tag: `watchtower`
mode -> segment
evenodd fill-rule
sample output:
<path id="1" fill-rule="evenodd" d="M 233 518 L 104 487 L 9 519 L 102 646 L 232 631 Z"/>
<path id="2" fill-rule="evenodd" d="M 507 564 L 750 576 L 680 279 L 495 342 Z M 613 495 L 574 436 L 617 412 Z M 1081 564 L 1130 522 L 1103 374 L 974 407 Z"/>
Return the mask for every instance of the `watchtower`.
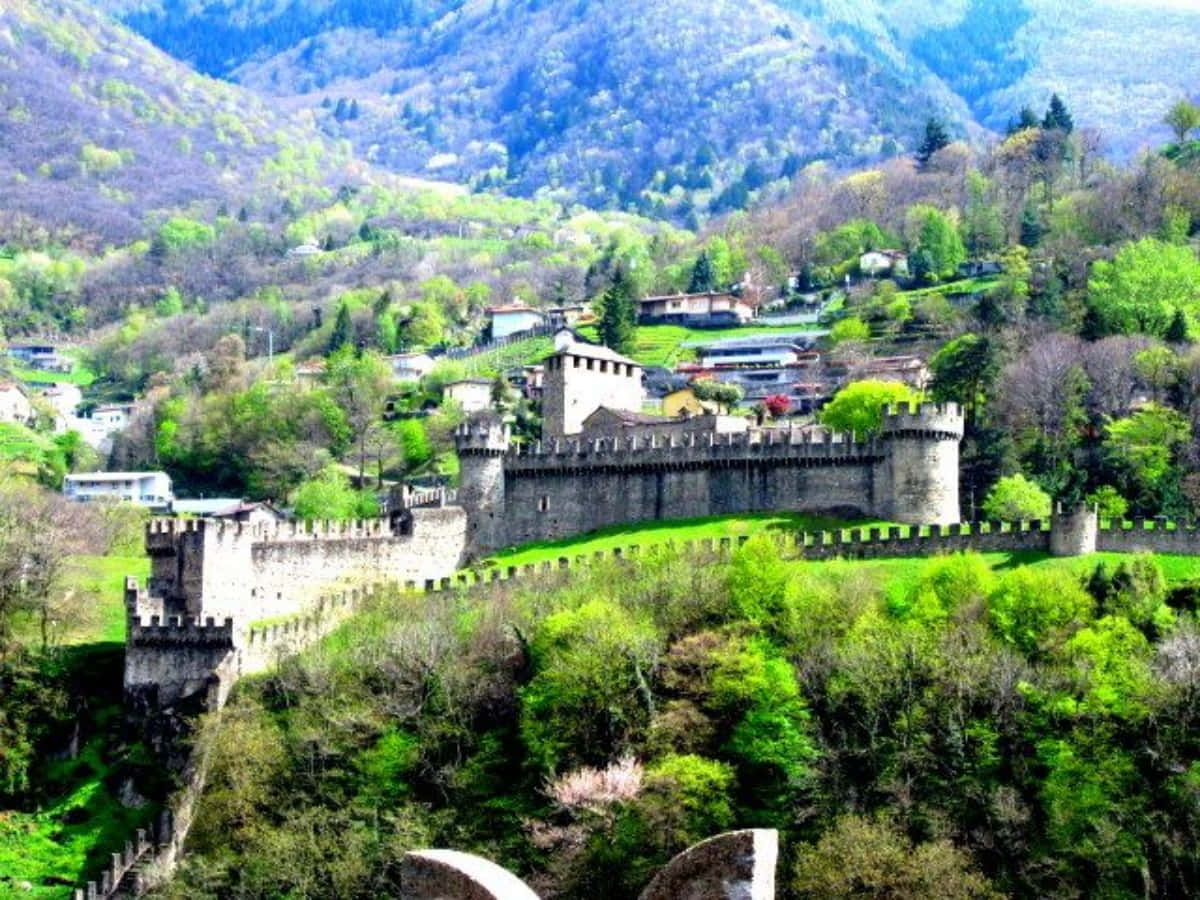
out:
<path id="1" fill-rule="evenodd" d="M 964 420 L 959 404 L 947 403 L 885 409 L 880 437 L 885 451 L 874 472 L 874 494 L 876 498 L 876 514 L 885 519 L 908 524 L 953 524 L 960 520 L 959 489 L 959 447 L 964 431 Z"/>
<path id="2" fill-rule="evenodd" d="M 460 487 L 457 500 L 467 514 L 468 520 L 466 544 L 467 556 L 472 557 L 504 545 L 505 483 L 504 458 L 510 444 L 510 430 L 494 413 L 482 413 L 472 417 L 456 431 L 456 446 L 460 460 Z"/>
<path id="3" fill-rule="evenodd" d="M 616 410 L 640 412 L 643 398 L 642 376 L 643 370 L 639 364 L 604 346 L 572 343 L 545 359 L 543 403 L 543 441 L 581 434 L 584 420 L 601 406 Z"/>

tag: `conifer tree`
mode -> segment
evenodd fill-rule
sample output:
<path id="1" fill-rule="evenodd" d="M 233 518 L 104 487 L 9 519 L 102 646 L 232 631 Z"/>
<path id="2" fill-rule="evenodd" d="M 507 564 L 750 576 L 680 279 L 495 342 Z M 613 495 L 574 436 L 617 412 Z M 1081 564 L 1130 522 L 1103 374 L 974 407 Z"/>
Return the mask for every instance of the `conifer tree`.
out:
<path id="1" fill-rule="evenodd" d="M 1170 344 L 1183 344 L 1189 342 L 1188 325 L 1186 315 L 1182 309 L 1177 308 L 1171 322 L 1165 335 L 1165 340 Z"/>
<path id="2" fill-rule="evenodd" d="M 610 283 L 601 298 L 598 331 L 602 343 L 620 353 L 629 354 L 635 347 L 637 316 L 637 301 L 634 295 L 634 286 L 623 264 L 618 264 L 615 268 Z"/>
<path id="3" fill-rule="evenodd" d="M 688 289 L 688 293 L 703 293 L 715 290 L 713 267 L 707 250 L 701 252 L 694 265 Z"/>
<path id="4" fill-rule="evenodd" d="M 352 324 L 349 309 L 343 301 L 339 306 L 329 344 L 329 353 L 335 352 L 351 342 L 352 334 Z"/>
<path id="5" fill-rule="evenodd" d="M 1074 127 L 1073 120 L 1064 103 L 1057 93 L 1053 93 L 1042 126 L 1046 130 L 1060 130 L 1068 134 L 1072 132 Z"/>
<path id="6" fill-rule="evenodd" d="M 936 117 L 928 119 L 925 129 L 925 137 L 916 153 L 916 162 L 920 170 L 925 170 L 932 156 L 945 147 L 951 142 L 943 122 Z"/>

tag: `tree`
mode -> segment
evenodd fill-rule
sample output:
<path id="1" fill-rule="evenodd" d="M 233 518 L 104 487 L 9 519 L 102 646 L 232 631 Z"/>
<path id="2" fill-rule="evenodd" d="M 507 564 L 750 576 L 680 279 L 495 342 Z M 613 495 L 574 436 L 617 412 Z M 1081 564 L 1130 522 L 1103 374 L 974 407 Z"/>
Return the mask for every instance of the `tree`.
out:
<path id="1" fill-rule="evenodd" d="M 1191 247 L 1174 245 L 1151 238 L 1144 238 L 1123 246 L 1111 262 L 1100 260 L 1093 265 L 1088 287 L 1087 304 L 1103 334 L 1142 333 L 1164 338 L 1179 310 L 1194 316 L 1200 309 L 1200 263 Z"/>
<path id="2" fill-rule="evenodd" d="M 779 418 L 787 415 L 792 410 L 792 404 L 790 398 L 785 394 L 773 394 L 766 397 L 763 402 L 764 408 L 769 415 L 774 418 Z"/>
<path id="3" fill-rule="evenodd" d="M 690 386 L 697 400 L 716 403 L 723 409 L 727 411 L 734 406 L 742 399 L 743 391 L 738 385 L 720 382 L 710 378 L 694 380 Z"/>
<path id="4" fill-rule="evenodd" d="M 849 384 L 840 390 L 821 411 L 819 418 L 821 423 L 836 431 L 852 433 L 861 438 L 869 437 L 881 431 L 884 406 L 915 403 L 921 399 L 921 394 L 902 382 L 864 380 Z"/>
<path id="5" fill-rule="evenodd" d="M 1010 120 L 1007 130 L 1007 134 L 1011 136 L 1017 132 L 1040 127 L 1040 121 L 1033 109 L 1028 106 L 1024 106 L 1015 120 Z"/>
<path id="6" fill-rule="evenodd" d="M 932 157 L 940 150 L 949 145 L 950 139 L 945 126 L 941 119 L 934 117 L 927 120 L 923 139 L 915 155 L 918 169 L 922 171 L 926 170 Z"/>
<path id="7" fill-rule="evenodd" d="M 869 325 L 855 316 L 850 316 L 837 321 L 831 330 L 830 338 L 835 345 L 847 342 L 861 342 L 868 341 L 871 337 L 871 330 Z"/>
<path id="8" fill-rule="evenodd" d="M 370 518 L 379 515 L 378 503 L 370 492 L 353 490 L 347 476 L 336 465 L 329 465 L 316 477 L 300 484 L 292 494 L 290 500 L 296 517 L 303 520 L 320 519 L 342 520 L 360 518 Z"/>
<path id="9" fill-rule="evenodd" d="M 1187 419 L 1170 408 L 1148 404 L 1126 418 L 1115 421 L 1106 426 L 1102 450 L 1107 462 L 1134 489 L 1121 492 L 1126 496 L 1137 496 L 1139 506 L 1157 512 L 1165 495 L 1171 491 L 1172 471 L 1176 455 L 1190 440 L 1192 429 Z"/>
<path id="10" fill-rule="evenodd" d="M 688 288 L 688 293 L 702 293 L 712 291 L 716 288 L 711 260 L 707 251 L 702 251 L 698 257 L 693 267 L 691 278 Z"/>
<path id="11" fill-rule="evenodd" d="M 985 399 L 988 387 L 994 382 L 999 370 L 998 356 L 993 342 L 986 337 L 968 333 L 945 344 L 930 361 L 931 380 L 930 389 L 932 398 L 939 402 L 955 401 L 963 405 L 965 424 L 971 428 L 977 420 L 979 408 Z"/>
<path id="12" fill-rule="evenodd" d="M 1188 98 L 1182 98 L 1171 106 L 1164 118 L 1164 123 L 1170 127 L 1177 143 L 1183 143 L 1190 132 L 1200 127 L 1200 107 L 1193 103 Z"/>
<path id="13" fill-rule="evenodd" d="M 882 817 L 874 820 L 854 815 L 843 815 L 827 830 L 816 844 L 802 845 L 798 852 L 792 887 L 798 896 L 842 900 L 871 896 L 900 900 L 990 900 L 1000 896 L 972 866 L 970 856 L 943 838 L 914 845 L 895 824 Z"/>
<path id="14" fill-rule="evenodd" d="M 637 300 L 634 294 L 634 287 L 623 264 L 617 264 L 610 283 L 600 299 L 598 331 L 602 343 L 620 353 L 629 354 L 634 351 L 636 344 L 637 314 Z"/>
<path id="15" fill-rule="evenodd" d="M 381 418 L 385 396 L 392 380 L 391 371 L 387 364 L 377 353 L 367 352 L 358 357 L 349 346 L 344 346 L 329 358 L 324 380 L 327 390 L 345 416 L 351 432 L 351 441 L 356 447 L 358 462 L 359 484 L 364 482 L 366 462 L 369 456 L 367 443 L 371 425 Z"/>
<path id="16" fill-rule="evenodd" d="M 910 247 L 914 254 L 927 253 L 932 267 L 932 275 L 938 278 L 953 277 L 959 265 L 966 260 L 967 256 L 957 225 L 948 215 L 935 207 L 917 203 L 906 211 L 906 231 L 909 236 Z"/>
<path id="17" fill-rule="evenodd" d="M 347 303 L 344 301 L 339 304 L 328 347 L 329 353 L 334 353 L 351 344 L 353 339 L 353 327 L 349 308 Z"/>
<path id="18" fill-rule="evenodd" d="M 988 520 L 1014 522 L 1038 519 L 1047 520 L 1051 514 L 1051 498 L 1042 488 L 1019 473 L 1001 479 L 995 484 L 982 504 L 982 509 Z"/>
<path id="19" fill-rule="evenodd" d="M 1042 123 L 1043 130 L 1058 130 L 1070 135 L 1074 128 L 1073 120 L 1064 103 L 1057 93 L 1053 93 L 1048 108 Z"/>

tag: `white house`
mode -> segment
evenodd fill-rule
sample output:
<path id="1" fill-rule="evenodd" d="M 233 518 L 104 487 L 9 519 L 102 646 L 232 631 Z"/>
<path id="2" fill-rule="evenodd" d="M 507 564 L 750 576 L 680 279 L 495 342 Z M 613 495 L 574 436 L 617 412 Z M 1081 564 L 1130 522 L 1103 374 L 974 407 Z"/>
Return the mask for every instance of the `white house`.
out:
<path id="1" fill-rule="evenodd" d="M 33 417 L 33 408 L 25 389 L 16 381 L 0 381 L 0 422 L 5 422 L 23 425 L 28 425 Z"/>
<path id="2" fill-rule="evenodd" d="M 455 401 L 459 403 L 464 413 L 470 414 L 487 410 L 491 407 L 492 381 L 485 378 L 468 378 L 445 385 L 444 391 L 446 399 Z"/>
<path id="3" fill-rule="evenodd" d="M 156 509 L 168 509 L 173 500 L 171 479 L 164 471 L 148 472 L 98 472 L 67 475 L 64 480 L 63 493 L 66 498 L 79 502 L 86 502 L 100 500 L 116 500 Z"/>
<path id="4" fill-rule="evenodd" d="M 408 352 L 395 354 L 387 357 L 396 378 L 401 381 L 418 381 L 430 372 L 435 366 L 435 360 L 425 352 Z"/>
<path id="5" fill-rule="evenodd" d="M 82 392 L 78 386 L 68 383 L 56 383 L 45 388 L 40 395 L 55 412 L 55 430 L 61 432 L 77 427 L 76 410 L 82 402 L 83 397 Z"/>
<path id="6" fill-rule="evenodd" d="M 498 340 L 513 334 L 526 331 L 542 326 L 545 320 L 542 313 L 519 303 L 506 306 L 498 306 L 489 308 L 487 312 L 491 320 L 491 336 L 493 340 Z"/>
<path id="7" fill-rule="evenodd" d="M 866 277 L 878 277 L 884 275 L 890 275 L 898 277 L 907 277 L 909 273 L 907 255 L 900 251 L 894 250 L 872 250 L 864 253 L 860 256 L 859 263 L 860 272 Z"/>

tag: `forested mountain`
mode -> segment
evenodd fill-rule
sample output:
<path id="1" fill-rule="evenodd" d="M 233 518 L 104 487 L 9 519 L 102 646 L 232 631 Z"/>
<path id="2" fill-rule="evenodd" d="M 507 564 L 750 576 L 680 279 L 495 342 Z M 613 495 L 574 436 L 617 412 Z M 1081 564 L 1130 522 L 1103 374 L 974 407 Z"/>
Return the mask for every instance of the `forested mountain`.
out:
<path id="1" fill-rule="evenodd" d="M 388 167 L 518 191 L 675 216 L 680 221 L 743 206 L 770 185 L 818 159 L 849 165 L 914 149 L 926 116 L 938 112 L 958 134 L 979 136 L 978 124 L 1000 131 L 1026 104 L 1039 110 L 1056 90 L 1119 158 L 1164 138 L 1160 111 L 1197 81 L 1200 65 L 1189 51 L 1189 37 L 1200 29 L 1200 12 L 1100 0 L 1067 5 L 1047 0 L 950 0 L 936 5 L 903 0 L 754 0 L 656 0 L 652 3 L 526 0 L 417 0 L 396 4 L 369 4 L 358 0 L 105 0 L 108 9 L 170 52 L 207 72 L 280 97 L 295 109 L 312 109 L 328 134 L 349 139 L 359 152 Z"/>
<path id="2" fill-rule="evenodd" d="M 5 4 L 0 9 L 0 185 L 10 238 L 36 243 L 29 229 L 71 234 L 75 246 L 97 247 L 142 236 L 157 216 L 192 208 L 203 218 L 211 218 L 223 205 L 233 214 L 240 208 L 276 203 L 299 176 L 310 187 L 348 178 L 353 168 L 349 151 L 323 139 L 309 126 L 272 112 L 268 104 L 241 87 L 202 77 L 82 3 L 69 0 Z"/>

